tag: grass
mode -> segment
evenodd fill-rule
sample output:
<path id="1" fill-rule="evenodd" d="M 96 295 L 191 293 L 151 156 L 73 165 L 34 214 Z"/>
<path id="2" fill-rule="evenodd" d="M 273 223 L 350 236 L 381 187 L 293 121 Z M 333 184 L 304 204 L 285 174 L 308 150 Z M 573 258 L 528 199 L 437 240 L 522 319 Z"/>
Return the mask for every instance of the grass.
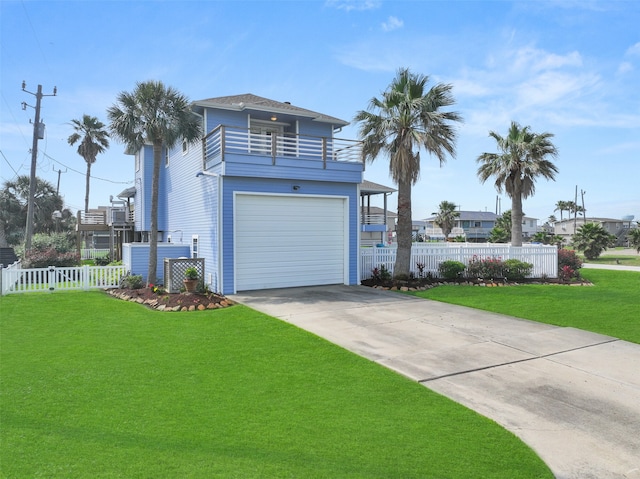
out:
<path id="1" fill-rule="evenodd" d="M 536 285 L 526 285 L 498 288 L 485 288 L 470 286 L 442 286 L 421 292 L 409 293 L 417 296 L 439 301 L 481 309 L 555 325 L 573 327 L 615 337 L 640 344 L 640 316 L 638 306 L 640 302 L 640 272 L 581 269 L 582 276 L 592 282 L 594 286 Z"/>
<path id="2" fill-rule="evenodd" d="M 582 255 L 581 258 L 584 262 L 598 264 L 618 265 L 631 266 L 636 266 L 640 267 L 640 255 L 635 255 L 637 256 L 609 253 L 611 254 L 601 255 L 598 259 L 586 260 Z"/>
<path id="3" fill-rule="evenodd" d="M 405 378 L 293 326 L 239 305 L 223 310 L 188 313 L 161 313 L 96 292 L 58 292 L 50 294 L 17 294 L 0 298 L 1 476 L 8 478 L 38 477 L 57 478 L 385 478 L 552 478 L 549 469 L 525 444 L 493 422 Z"/>

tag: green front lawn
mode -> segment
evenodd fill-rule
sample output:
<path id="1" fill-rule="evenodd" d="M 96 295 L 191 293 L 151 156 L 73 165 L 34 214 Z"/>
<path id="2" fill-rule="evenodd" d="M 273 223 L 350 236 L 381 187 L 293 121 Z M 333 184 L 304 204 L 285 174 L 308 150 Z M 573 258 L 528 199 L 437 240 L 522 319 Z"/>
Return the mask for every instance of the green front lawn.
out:
<path id="1" fill-rule="evenodd" d="M 640 344 L 640 272 L 581 269 L 581 275 L 592 282 L 594 286 L 538 285 L 525 285 L 494 288 L 487 288 L 472 286 L 442 286 L 421 292 L 409 293 L 421 297 L 496 312 L 517 317 L 560 326 L 568 326 L 611 336 Z"/>
<path id="2" fill-rule="evenodd" d="M 188 313 L 161 313 L 96 292 L 58 292 L 50 294 L 17 294 L 0 298 L 0 426 L 0 476 L 8 478 L 377 478 L 552 478 L 550 471 L 526 445 L 493 422 L 405 378 L 286 323 L 239 305 L 223 310 Z"/>
<path id="3" fill-rule="evenodd" d="M 616 265 L 633 266 L 640 267 L 640 255 L 628 255 L 611 253 L 601 255 L 598 259 L 589 260 L 585 259 L 582 255 L 580 256 L 583 261 L 587 263 L 601 264 Z"/>

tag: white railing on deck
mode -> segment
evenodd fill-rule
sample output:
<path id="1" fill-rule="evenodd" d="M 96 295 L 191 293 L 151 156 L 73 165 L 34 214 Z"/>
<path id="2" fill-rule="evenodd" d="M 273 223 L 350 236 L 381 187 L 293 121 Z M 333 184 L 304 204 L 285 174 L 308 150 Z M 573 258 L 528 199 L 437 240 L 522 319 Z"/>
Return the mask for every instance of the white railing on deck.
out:
<path id="1" fill-rule="evenodd" d="M 361 141 L 303 135 L 289 133 L 279 134 L 273 133 L 269 135 L 253 133 L 248 129 L 220 125 L 203 138 L 203 151 L 205 165 L 216 160 L 225 161 L 225 153 L 258 155 L 271 157 L 275 165 L 277 158 L 295 158 L 324 161 L 355 162 L 362 162 L 361 153 Z"/>
<path id="2" fill-rule="evenodd" d="M 366 214 L 362 215 L 362 224 L 371 225 L 381 225 L 386 223 L 386 218 L 384 214 Z"/>
<path id="3" fill-rule="evenodd" d="M 0 285 L 0 291 L 2 295 L 8 294 L 62 290 L 81 290 L 114 288 L 119 286 L 120 280 L 126 273 L 126 266 L 91 266 L 69 267 L 55 267 L 24 269 L 20 267 L 2 269 Z"/>
<path id="4" fill-rule="evenodd" d="M 418 263 L 424 264 L 423 274 L 430 273 L 437 277 L 439 264 L 447 260 L 459 261 L 467 265 L 471 259 L 475 257 L 479 259 L 498 258 L 504 261 L 511 259 L 517 259 L 534 265 L 530 277 L 535 278 L 557 278 L 558 271 L 557 247 L 552 245 L 524 245 L 520 247 L 514 247 L 506 244 L 482 243 L 413 243 L 410 270 L 417 277 L 419 273 L 417 266 Z M 395 245 L 390 247 L 360 247 L 360 280 L 372 278 L 372 270 L 383 265 L 392 275 L 396 256 L 397 247 Z"/>

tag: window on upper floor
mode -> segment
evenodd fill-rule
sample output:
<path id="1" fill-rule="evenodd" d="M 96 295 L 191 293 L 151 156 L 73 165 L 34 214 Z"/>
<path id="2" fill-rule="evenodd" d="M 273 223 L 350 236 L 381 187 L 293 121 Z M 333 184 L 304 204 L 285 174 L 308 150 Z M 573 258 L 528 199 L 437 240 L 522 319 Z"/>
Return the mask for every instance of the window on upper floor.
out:
<path id="1" fill-rule="evenodd" d="M 164 148 L 164 161 L 165 167 L 168 167 L 169 165 L 169 150 L 168 148 Z"/>
<path id="2" fill-rule="evenodd" d="M 189 149 L 189 144 L 187 140 L 183 138 L 182 143 L 182 154 L 185 155 L 188 153 Z"/>

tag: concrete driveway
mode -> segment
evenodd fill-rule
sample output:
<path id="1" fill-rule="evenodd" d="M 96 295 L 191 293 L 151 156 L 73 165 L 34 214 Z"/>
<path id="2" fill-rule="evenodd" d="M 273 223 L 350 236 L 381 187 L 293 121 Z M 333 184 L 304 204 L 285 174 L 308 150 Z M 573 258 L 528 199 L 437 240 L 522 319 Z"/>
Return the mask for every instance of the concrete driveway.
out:
<path id="1" fill-rule="evenodd" d="M 362 356 L 394 370 L 494 420 L 529 444 L 549 466 L 558 479 L 640 479 L 640 345 L 571 328 L 562 328 L 365 287 L 335 285 L 249 292 L 231 296 L 235 301 L 298 326 Z"/>

